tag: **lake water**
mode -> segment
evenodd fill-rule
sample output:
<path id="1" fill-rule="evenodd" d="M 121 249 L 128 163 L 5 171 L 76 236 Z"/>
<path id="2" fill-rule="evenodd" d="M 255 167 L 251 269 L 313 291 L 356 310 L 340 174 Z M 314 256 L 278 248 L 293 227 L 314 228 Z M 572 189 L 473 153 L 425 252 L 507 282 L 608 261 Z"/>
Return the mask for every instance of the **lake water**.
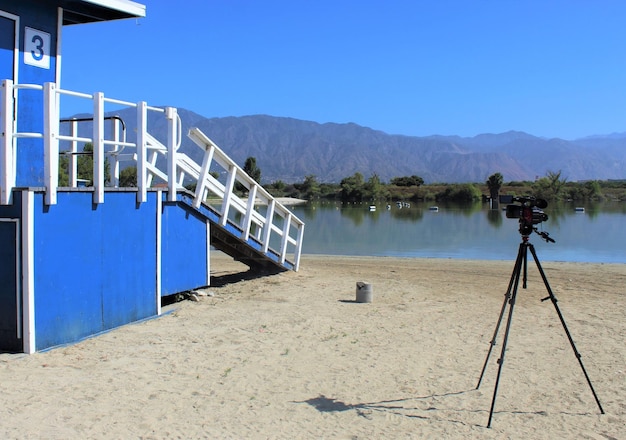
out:
<path id="1" fill-rule="evenodd" d="M 293 212 L 306 223 L 303 250 L 303 254 L 320 254 L 366 256 L 422 257 L 497 260 L 515 260 L 521 240 L 518 219 L 508 219 L 501 209 L 491 210 L 487 204 L 480 203 L 463 206 L 451 204 L 411 203 L 410 207 L 399 208 L 396 203 L 376 205 L 376 211 L 370 211 L 369 204 L 343 204 L 339 202 L 316 202 L 293 207 Z M 581 204 L 563 203 L 543 209 L 550 218 L 536 226 L 541 230 L 547 231 L 557 243 L 547 243 L 538 235 L 533 233 L 530 237 L 540 261 L 626 263 L 626 203 L 609 203 Z M 438 206 L 438 212 L 430 209 L 434 205 Z M 577 212 L 576 207 L 584 208 L 584 212 Z"/>

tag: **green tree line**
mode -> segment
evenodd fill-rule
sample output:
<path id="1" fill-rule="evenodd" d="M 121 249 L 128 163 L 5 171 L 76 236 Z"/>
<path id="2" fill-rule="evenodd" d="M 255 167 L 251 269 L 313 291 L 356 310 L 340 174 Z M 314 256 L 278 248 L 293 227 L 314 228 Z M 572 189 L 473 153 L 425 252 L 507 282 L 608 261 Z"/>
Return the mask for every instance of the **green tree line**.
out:
<path id="1" fill-rule="evenodd" d="M 395 177 L 384 183 L 376 173 L 367 178 L 359 171 L 337 183 L 321 183 L 314 174 L 307 175 L 302 182 L 286 183 L 280 180 L 264 185 L 265 189 L 276 197 L 290 197 L 309 200 L 320 199 L 331 199 L 349 202 L 418 201 L 446 201 L 469 202 L 488 198 L 497 199 L 500 194 L 519 196 L 533 196 L 551 201 L 572 200 L 578 201 L 593 200 L 626 200 L 626 180 L 593 180 L 581 182 L 568 182 L 560 171 L 548 171 L 546 175 L 533 181 L 513 181 L 505 182 L 503 174 L 497 172 L 491 175 L 482 183 L 439 183 L 425 184 L 423 179 L 416 175 Z M 84 180 L 87 186 L 93 186 L 93 145 L 87 142 L 77 159 L 78 178 Z M 136 167 L 130 166 L 120 172 L 120 187 L 135 187 L 137 183 Z M 59 169 L 59 186 L 67 186 L 69 182 L 68 170 L 69 166 L 69 157 L 64 154 L 60 156 Z M 254 157 L 247 157 L 243 170 L 256 181 L 261 182 L 261 171 Z M 110 181 L 109 161 L 105 159 L 105 180 Z M 237 188 L 241 192 L 246 188 Z"/>
<path id="2" fill-rule="evenodd" d="M 505 181 L 502 173 L 494 173 L 483 183 L 442 183 L 424 184 L 423 179 L 418 176 L 400 176 L 392 178 L 388 183 L 382 181 L 377 174 L 373 174 L 367 179 L 359 172 L 345 178 L 339 183 L 320 183 L 315 175 L 307 175 L 303 182 L 289 184 L 279 180 L 266 185 L 265 187 L 273 196 L 291 197 L 309 200 L 318 199 L 331 199 L 354 202 L 403 201 L 448 201 L 469 202 L 489 198 L 497 199 L 500 194 L 519 196 L 533 196 L 551 201 L 572 200 L 580 201 L 591 200 L 626 200 L 626 181 L 608 181 L 594 180 L 582 182 L 569 182 L 562 175 L 561 171 L 555 172 L 549 171 L 545 176 L 532 181 Z"/>

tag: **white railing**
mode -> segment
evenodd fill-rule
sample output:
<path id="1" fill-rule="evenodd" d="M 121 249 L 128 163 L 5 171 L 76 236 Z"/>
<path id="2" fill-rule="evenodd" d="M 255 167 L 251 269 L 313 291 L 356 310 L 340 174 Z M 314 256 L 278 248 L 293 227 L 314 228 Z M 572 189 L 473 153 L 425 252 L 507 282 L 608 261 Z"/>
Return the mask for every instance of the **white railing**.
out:
<path id="1" fill-rule="evenodd" d="M 93 146 L 93 203 L 98 204 L 104 202 L 104 189 L 107 183 L 105 173 L 105 154 L 113 158 L 114 172 L 111 180 L 113 185 L 119 181 L 119 162 L 123 159 L 134 159 L 137 163 L 137 202 L 146 202 L 149 177 L 146 164 L 148 149 L 146 138 L 148 111 L 176 116 L 167 122 L 172 125 L 179 123 L 175 109 L 165 109 L 148 106 L 145 102 L 133 103 L 105 97 L 103 93 L 87 94 L 58 89 L 55 83 L 47 83 L 43 85 L 23 84 L 15 84 L 10 80 L 4 80 L 0 89 L 1 111 L 2 117 L 1 128 L 4 134 L 0 143 L 0 204 L 8 204 L 16 181 L 16 141 L 21 138 L 34 138 L 43 140 L 45 202 L 50 205 L 56 204 L 58 184 L 60 142 L 68 142 L 70 146 L 66 154 L 75 155 L 77 142 L 90 142 Z M 66 136 L 60 133 L 59 107 L 62 96 L 71 96 L 91 100 L 93 113 L 93 128 L 91 137 L 79 137 L 75 131 Z M 113 132 L 116 138 L 106 139 L 104 126 L 105 120 L 105 104 L 113 104 L 137 109 L 137 143 L 126 142 Z M 20 111 L 18 94 L 20 90 L 35 90 L 43 93 L 43 132 L 23 132 L 15 131 L 15 122 Z M 126 147 L 135 148 L 136 152 L 127 157 L 120 157 L 119 153 Z M 75 172 L 74 161 L 70 160 L 70 176 Z M 75 180 L 69 183 L 75 186 Z"/>
<path id="2" fill-rule="evenodd" d="M 194 206 L 198 208 L 204 203 L 209 203 L 221 226 L 233 225 L 244 241 L 253 240 L 260 243 L 263 253 L 273 252 L 278 255 L 282 265 L 288 259 L 298 270 L 304 229 L 304 223 L 277 201 L 223 152 L 220 148 L 198 129 L 191 129 L 188 135 L 203 151 L 202 164 L 197 163 L 179 150 L 182 139 L 182 124 L 176 108 L 168 107 L 164 108 L 150 107 L 144 101 L 133 103 L 105 97 L 103 93 L 86 94 L 60 89 L 53 82 L 42 85 L 15 84 L 10 80 L 3 80 L 0 89 L 0 129 L 5 134 L 0 141 L 0 204 L 10 204 L 12 191 L 16 183 L 16 143 L 21 138 L 43 138 L 45 204 L 57 204 L 59 154 L 69 155 L 69 186 L 78 187 L 76 168 L 79 143 L 93 143 L 93 204 L 105 203 L 105 185 L 119 186 L 120 162 L 131 161 L 137 165 L 137 202 L 142 203 L 147 200 L 147 191 L 156 177 L 167 185 L 167 199 L 172 202 L 176 201 L 178 192 L 195 184 Z M 25 89 L 41 91 L 43 95 L 43 130 L 39 133 L 15 131 L 15 121 L 20 110 L 18 92 Z M 91 100 L 93 110 L 93 128 L 91 136 L 78 136 L 78 120 L 61 120 L 58 114 L 63 96 Z M 105 126 L 107 105 L 137 109 L 136 143 L 128 142 L 126 138 L 127 128 L 117 119 L 113 118 L 112 128 L 107 133 Z M 168 129 L 164 144 L 148 132 L 148 112 L 164 116 Z M 105 174 L 105 157 L 109 158 L 111 166 L 111 179 L 108 183 Z M 60 125 L 62 121 L 70 124 L 69 135 L 61 134 Z M 238 194 L 247 193 L 247 198 Z"/>
<path id="3" fill-rule="evenodd" d="M 279 250 L 280 262 L 284 263 L 287 254 L 294 254 L 295 271 L 298 269 L 305 224 L 288 209 L 277 201 L 262 187 L 225 154 L 216 144 L 197 128 L 192 128 L 188 134 L 189 138 L 205 151 L 200 169 L 190 165 L 186 160 L 181 161 L 181 172 L 188 173 L 196 182 L 194 205 L 197 206 L 208 197 L 216 197 L 222 203 L 216 208 L 220 215 L 220 225 L 225 226 L 228 222 L 236 224 L 242 232 L 241 238 L 247 240 L 252 237 L 261 243 L 263 252 L 267 254 L 274 235 L 280 238 Z M 238 196 L 234 189 L 236 183 L 242 185 L 247 193 L 247 200 Z M 223 173 L 226 177 L 224 184 L 218 179 Z"/>

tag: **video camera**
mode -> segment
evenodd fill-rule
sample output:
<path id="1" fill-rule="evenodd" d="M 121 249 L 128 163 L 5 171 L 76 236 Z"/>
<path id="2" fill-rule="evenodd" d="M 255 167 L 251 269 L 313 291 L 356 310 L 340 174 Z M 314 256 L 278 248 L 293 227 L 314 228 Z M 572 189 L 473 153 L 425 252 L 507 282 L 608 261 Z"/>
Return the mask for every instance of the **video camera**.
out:
<path id="1" fill-rule="evenodd" d="M 533 225 L 548 220 L 548 216 L 541 210 L 549 205 L 545 199 L 538 199 L 534 197 L 516 197 L 508 195 L 510 196 L 500 196 L 500 203 L 506 203 L 517 202 L 522 205 L 508 204 L 506 208 L 506 218 L 516 218 L 529 224 Z"/>
<path id="2" fill-rule="evenodd" d="M 532 197 L 517 197 L 509 195 L 499 196 L 500 203 L 509 203 L 516 202 L 520 204 L 508 204 L 506 207 L 506 218 L 519 219 L 520 226 L 519 230 L 522 235 L 527 236 L 536 230 L 535 225 L 548 220 L 548 216 L 542 209 L 548 206 L 547 200 Z M 541 236 L 547 241 L 554 241 L 547 238 L 547 233 L 542 233 Z"/>

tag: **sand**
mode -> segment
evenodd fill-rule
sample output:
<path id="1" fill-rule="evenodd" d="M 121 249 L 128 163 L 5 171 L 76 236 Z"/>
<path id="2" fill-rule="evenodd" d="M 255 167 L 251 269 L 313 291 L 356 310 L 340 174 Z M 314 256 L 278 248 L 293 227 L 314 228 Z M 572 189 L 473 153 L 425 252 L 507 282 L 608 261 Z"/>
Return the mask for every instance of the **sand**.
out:
<path id="1" fill-rule="evenodd" d="M 218 439 L 510 439 L 626 439 L 626 264 L 547 263 L 543 265 L 573 339 L 606 414 L 601 415 L 551 301 L 540 302 L 548 294 L 533 263 L 529 263 L 528 289 L 519 291 L 491 427 L 486 429 L 495 381 L 504 323 L 480 387 L 476 388 L 512 272 L 512 261 L 498 262 L 457 260 L 303 256 L 299 273 L 290 272 L 248 280 L 243 266 L 216 252 L 212 260 L 213 284 L 198 301 L 185 301 L 166 307 L 164 316 L 123 327 L 72 345 L 32 355 L 0 354 L 0 438 L 91 439 L 213 438 Z M 373 303 L 355 303 L 357 281 L 371 283 Z"/>

